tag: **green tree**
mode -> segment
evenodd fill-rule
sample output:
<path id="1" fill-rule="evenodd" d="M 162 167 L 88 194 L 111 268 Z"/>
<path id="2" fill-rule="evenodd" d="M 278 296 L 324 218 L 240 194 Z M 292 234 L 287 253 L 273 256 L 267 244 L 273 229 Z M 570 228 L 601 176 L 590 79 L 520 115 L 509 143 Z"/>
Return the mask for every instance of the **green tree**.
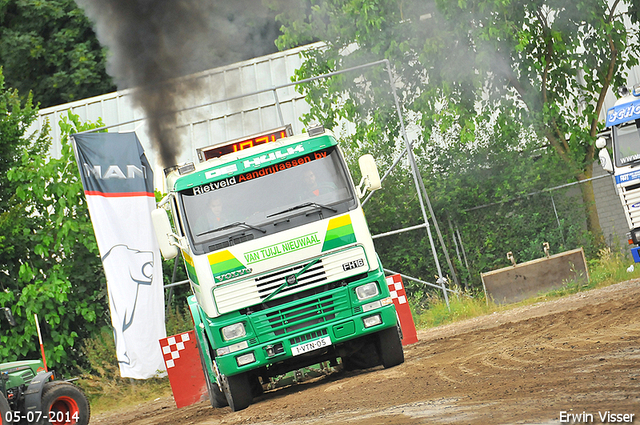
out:
<path id="1" fill-rule="evenodd" d="M 46 131 L 39 133 L 27 134 L 27 128 L 37 119 L 37 109 L 33 104 L 33 99 L 31 93 L 24 100 L 20 97 L 18 91 L 14 89 L 5 89 L 5 81 L 2 68 L 0 66 L 0 133 L 2 140 L 0 147 L 0 211 L 6 211 L 10 198 L 15 192 L 16 184 L 7 180 L 7 171 L 16 164 L 25 149 L 31 150 L 35 154 L 43 154 L 46 147 Z"/>
<path id="2" fill-rule="evenodd" d="M 33 314 L 38 314 L 43 331 L 45 351 L 48 363 L 59 370 L 70 371 L 82 362 L 79 347 L 79 341 L 95 332 L 106 323 L 106 286 L 98 251 L 72 148 L 68 139 L 69 134 L 96 127 L 102 124 L 81 124 L 78 117 L 69 113 L 60 123 L 63 133 L 61 158 L 48 158 L 42 153 L 48 151 L 48 142 L 33 149 L 23 149 L 21 156 L 8 171 L 8 179 L 16 189 L 0 219 L 0 258 L 4 259 L 7 251 L 13 259 L 12 265 L 2 261 L 0 272 L 0 306 L 11 308 L 17 324 L 13 329 L 3 321 L 0 325 L 0 361 L 40 357 Z M 30 123 L 28 119 L 17 126 L 15 135 L 21 136 Z"/>
<path id="3" fill-rule="evenodd" d="M 19 163 L 23 154 L 38 156 L 45 154 L 48 144 L 48 127 L 39 133 L 28 134 L 27 130 L 37 117 L 37 109 L 32 102 L 32 96 L 27 96 L 26 101 L 22 101 L 17 90 L 11 89 L 5 89 L 4 78 L 0 67 L 0 291 L 5 292 L 13 286 L 9 284 L 10 276 L 18 275 L 19 259 L 27 256 L 29 251 L 28 242 L 28 236 L 20 230 L 20 226 L 29 229 L 33 223 L 33 218 L 25 215 L 21 210 L 22 205 L 15 196 L 19 184 L 7 178 L 8 171 Z"/>
<path id="4" fill-rule="evenodd" d="M 0 65 L 4 67 L 4 71 L 7 84 L 23 94 L 32 92 L 35 101 L 44 107 L 60 104 L 113 91 L 115 88 L 105 70 L 106 52 L 99 44 L 89 21 L 73 0 L 0 0 Z"/>
<path id="5" fill-rule="evenodd" d="M 327 48 L 305 53 L 306 59 L 296 77 L 306 78 L 332 70 L 383 58 L 391 61 L 402 102 L 421 129 L 423 145 L 437 143 L 432 130 L 464 146 L 473 146 L 480 136 L 478 129 L 500 124 L 496 114 L 508 115 L 507 123 L 532 129 L 541 154 L 557 156 L 575 179 L 583 180 L 592 176 L 595 137 L 603 125 L 599 119 L 607 90 L 625 84 L 626 70 L 638 63 L 640 14 L 638 3 L 631 0 L 581 0 L 570 2 L 563 0 L 477 0 L 428 2 L 415 0 L 307 0 L 301 8 L 287 10 L 279 16 L 283 33 L 278 42 L 280 49 L 306 43 L 318 38 L 326 43 Z M 385 72 L 366 73 L 366 79 L 340 76 L 306 87 L 313 107 L 308 119 L 316 118 L 332 127 L 342 118 L 356 123 L 356 140 L 387 141 L 392 145 L 398 136 L 398 123 L 394 116 Z M 591 184 L 582 184 L 581 189 L 590 229 L 597 235 L 601 232 Z M 496 197 L 516 195 L 521 186 L 512 193 L 496 193 Z M 445 150 L 441 143 L 435 155 L 443 155 Z"/>

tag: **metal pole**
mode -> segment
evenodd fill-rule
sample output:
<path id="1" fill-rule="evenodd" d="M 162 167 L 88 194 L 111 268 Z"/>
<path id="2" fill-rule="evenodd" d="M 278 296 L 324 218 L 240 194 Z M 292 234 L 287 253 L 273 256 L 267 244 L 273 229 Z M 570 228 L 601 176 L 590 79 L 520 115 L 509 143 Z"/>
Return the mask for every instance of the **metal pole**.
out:
<path id="1" fill-rule="evenodd" d="M 383 269 L 386 273 L 391 274 L 397 274 L 404 278 L 405 279 L 410 280 L 429 286 L 439 289 L 442 289 L 442 286 L 438 285 L 425 281 L 415 278 L 409 276 L 404 274 L 400 273 L 387 269 Z M 453 293 L 457 293 L 460 291 L 456 291 L 448 288 L 445 288 L 445 290 Z"/>
<path id="2" fill-rule="evenodd" d="M 418 174 L 417 166 L 412 151 L 411 145 L 406 134 L 404 123 L 401 112 L 399 100 L 396 91 L 391 70 L 390 62 L 385 59 L 386 66 L 389 78 L 389 82 L 391 87 L 401 127 L 401 131 L 406 145 L 408 157 L 410 163 L 423 217 L 426 227 L 427 232 L 438 274 L 438 281 L 441 285 L 446 304 L 450 311 L 450 307 L 448 297 L 445 285 L 445 280 L 442 276 L 442 272 L 433 240 L 421 192 L 417 176 Z"/>
<path id="3" fill-rule="evenodd" d="M 460 253 L 459 245 L 457 241 L 455 232 L 451 221 L 449 216 L 447 216 L 447 219 L 450 230 L 454 244 L 456 250 L 456 254 L 460 264 L 462 264 L 462 259 Z M 464 289 L 467 290 L 468 286 L 466 277 L 464 277 L 463 281 Z"/>
<path id="4" fill-rule="evenodd" d="M 166 309 L 166 313 L 164 314 L 168 314 L 170 310 L 170 307 L 173 294 L 173 286 L 170 286 L 169 293 L 167 298 Z M 174 258 L 174 264 L 172 278 L 171 283 L 173 284 L 175 281 L 177 274 L 177 267 L 178 263 L 177 258 Z"/>
<path id="5" fill-rule="evenodd" d="M 471 274 L 471 270 L 468 263 L 465 249 L 464 248 L 463 242 L 457 224 L 455 224 L 456 233 L 459 241 L 463 256 L 465 264 L 465 268 L 466 267 L 469 274 L 470 276 Z"/>
<path id="6" fill-rule="evenodd" d="M 448 251 L 446 248 L 442 234 L 440 230 L 438 222 L 434 212 L 428 195 L 422 179 L 421 173 L 418 172 L 418 180 L 421 188 L 424 194 L 427 205 L 432 218 L 437 235 L 451 274 L 454 284 L 459 285 L 458 279 L 450 259 Z"/>
<path id="7" fill-rule="evenodd" d="M 427 226 L 424 224 L 421 224 L 414 226 L 396 230 L 379 234 L 375 235 L 372 236 L 372 239 L 375 239 L 388 236 L 397 234 L 422 228 L 423 228 Z"/>
<path id="8" fill-rule="evenodd" d="M 164 284 L 164 288 L 170 288 L 176 286 L 183 285 L 181 284 L 186 284 L 190 282 L 187 278 L 186 280 L 184 280 L 177 282 L 165 285 Z"/>
<path id="9" fill-rule="evenodd" d="M 566 246 L 566 244 L 563 233 L 561 225 L 554 200 L 554 198 L 552 194 L 550 194 L 553 208 L 556 219 L 563 243 L 564 246 Z"/>
<path id="10" fill-rule="evenodd" d="M 282 111 L 281 109 L 281 105 L 277 94 L 277 91 L 274 87 L 273 92 L 274 98 L 276 105 L 276 107 L 280 121 L 281 126 L 284 126 L 285 124 Z"/>

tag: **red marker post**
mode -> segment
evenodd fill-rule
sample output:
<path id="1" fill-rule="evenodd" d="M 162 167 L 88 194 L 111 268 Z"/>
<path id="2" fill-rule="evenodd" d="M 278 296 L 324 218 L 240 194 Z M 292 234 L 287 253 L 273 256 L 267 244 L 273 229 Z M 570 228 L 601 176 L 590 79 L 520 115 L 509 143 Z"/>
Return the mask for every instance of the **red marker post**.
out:
<path id="1" fill-rule="evenodd" d="M 177 408 L 188 406 L 204 399 L 206 399 L 208 392 L 196 341 L 195 330 L 161 339 L 159 341 Z"/>
<path id="2" fill-rule="evenodd" d="M 418 341 L 415 325 L 407 299 L 401 276 L 398 274 L 387 276 L 386 280 L 399 318 L 403 336 L 402 343 L 404 345 L 409 345 Z"/>
<path id="3" fill-rule="evenodd" d="M 41 353 L 43 361 L 45 372 L 48 372 L 47 364 L 44 350 L 42 337 L 37 314 L 34 313 L 35 322 L 37 330 L 40 345 Z"/>

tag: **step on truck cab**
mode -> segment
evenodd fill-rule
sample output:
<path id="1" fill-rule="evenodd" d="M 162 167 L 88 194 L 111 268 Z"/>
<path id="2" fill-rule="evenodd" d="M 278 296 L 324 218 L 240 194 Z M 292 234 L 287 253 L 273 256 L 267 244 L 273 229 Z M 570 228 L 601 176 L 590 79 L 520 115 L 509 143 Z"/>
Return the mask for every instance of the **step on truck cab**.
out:
<path id="1" fill-rule="evenodd" d="M 607 112 L 606 119 L 606 131 L 596 140 L 596 147 L 601 149 L 599 153 L 600 162 L 603 168 L 614 175 L 616 188 L 619 195 L 629 228 L 628 241 L 632 245 L 631 252 L 635 263 L 640 262 L 640 106 L 640 84 L 633 87 L 630 92 L 625 86 L 620 91 L 621 96 Z M 607 144 L 607 138 L 609 138 L 613 154 L 613 162 L 606 148 Z"/>
<path id="2" fill-rule="evenodd" d="M 337 358 L 349 369 L 370 367 L 380 364 L 389 368 L 404 361 L 397 315 L 385 279 L 359 200 L 366 191 L 380 189 L 380 179 L 372 156 L 366 155 L 359 159 L 362 176 L 359 186 L 355 187 L 335 136 L 321 128 L 310 129 L 305 135 L 289 136 L 290 129 L 285 128 L 197 151 L 203 162 L 174 167 L 165 171 L 168 194 L 152 214 L 161 251 L 165 258 L 173 258 L 181 251 L 193 294 L 188 300 L 194 322 L 211 402 L 214 407 L 229 405 L 235 411 L 247 407 L 269 379 L 294 370 L 327 361 L 337 365 Z"/>

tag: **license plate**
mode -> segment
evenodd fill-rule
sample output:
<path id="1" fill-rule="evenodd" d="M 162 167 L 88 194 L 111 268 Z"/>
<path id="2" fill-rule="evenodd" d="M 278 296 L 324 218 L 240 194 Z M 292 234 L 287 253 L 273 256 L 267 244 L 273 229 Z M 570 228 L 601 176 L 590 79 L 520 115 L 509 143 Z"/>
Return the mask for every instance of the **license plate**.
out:
<path id="1" fill-rule="evenodd" d="M 327 336 L 322 338 L 315 340 L 299 345 L 291 347 L 293 356 L 304 354 L 327 346 L 332 345 L 331 338 Z"/>

